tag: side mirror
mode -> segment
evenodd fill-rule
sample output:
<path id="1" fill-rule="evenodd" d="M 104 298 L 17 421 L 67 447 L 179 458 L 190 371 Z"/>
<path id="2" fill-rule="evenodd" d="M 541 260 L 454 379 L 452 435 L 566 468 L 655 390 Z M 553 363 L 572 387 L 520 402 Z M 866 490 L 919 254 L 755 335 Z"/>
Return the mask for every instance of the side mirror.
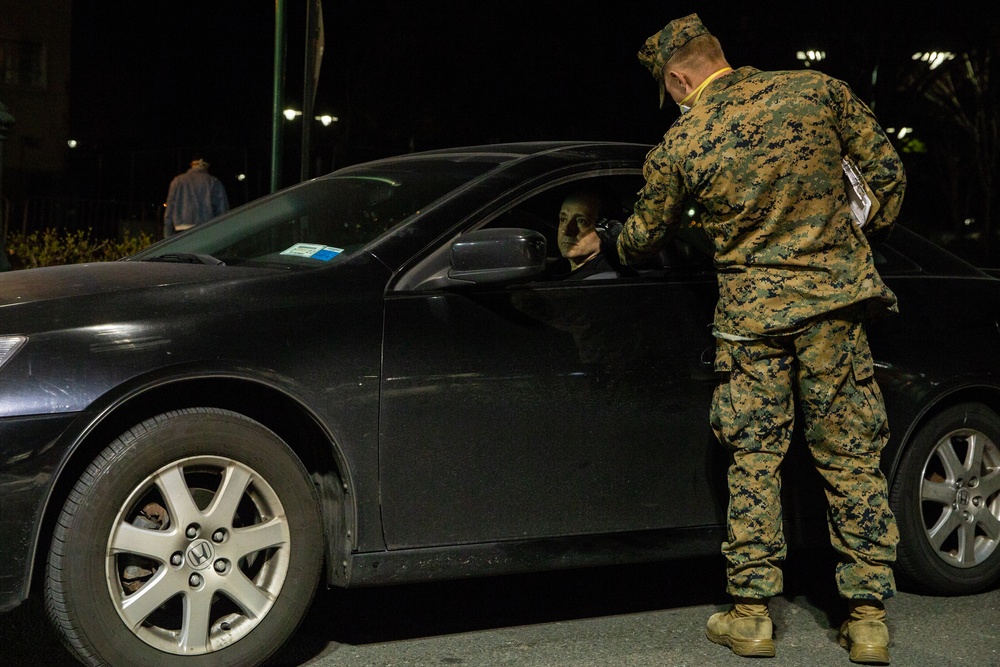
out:
<path id="1" fill-rule="evenodd" d="M 497 284 L 522 280 L 541 274 L 546 269 L 546 239 L 541 233 L 526 229 L 499 228 L 478 230 L 464 234 L 451 244 L 451 266 L 447 276 L 455 281 L 477 284 Z"/>

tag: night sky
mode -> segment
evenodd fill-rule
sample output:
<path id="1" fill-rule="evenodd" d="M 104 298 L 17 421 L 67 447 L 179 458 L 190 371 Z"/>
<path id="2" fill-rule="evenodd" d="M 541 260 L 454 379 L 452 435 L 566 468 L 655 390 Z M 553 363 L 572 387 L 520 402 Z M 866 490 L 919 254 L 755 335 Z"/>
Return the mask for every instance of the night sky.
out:
<path id="1" fill-rule="evenodd" d="M 342 118 L 334 128 L 313 127 L 316 157 L 322 170 L 380 156 L 433 147 L 528 139 L 618 139 L 655 143 L 676 115 L 675 109 L 657 110 L 656 84 L 634 55 L 644 40 L 671 19 L 695 11 L 721 41 L 731 63 L 768 69 L 797 68 L 794 51 L 818 47 L 829 55 L 818 68 L 847 81 L 863 99 L 874 102 L 883 124 L 902 121 L 906 109 L 892 108 L 893 77 L 914 50 L 954 50 L 987 39 L 992 21 L 985 2 L 952 2 L 947 13 L 926 8 L 899 10 L 915 3 L 799 2 L 601 2 L 594 0 L 490 3 L 446 1 L 324 2 L 325 50 L 315 109 Z M 106 187 L 115 188 L 114 170 L 128 164 L 130 196 L 154 198 L 194 151 L 204 152 L 222 178 L 243 170 L 251 178 L 232 199 L 257 196 L 268 178 L 271 129 L 274 2 L 262 0 L 210 0 L 187 2 L 74 2 L 74 28 L 71 130 L 85 151 L 103 155 Z M 303 1 L 286 0 L 288 31 L 286 97 L 290 106 L 301 106 L 303 70 Z M 286 185 L 298 179 L 298 125 L 285 134 Z M 880 77 L 873 87 L 870 75 L 877 64 Z M 876 3 L 879 9 L 858 9 Z"/>

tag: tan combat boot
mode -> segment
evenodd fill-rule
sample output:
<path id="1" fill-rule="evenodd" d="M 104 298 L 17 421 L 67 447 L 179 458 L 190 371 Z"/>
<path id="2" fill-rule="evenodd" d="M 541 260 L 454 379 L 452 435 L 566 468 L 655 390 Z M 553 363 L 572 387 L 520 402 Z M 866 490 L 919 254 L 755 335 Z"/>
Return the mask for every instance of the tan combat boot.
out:
<path id="1" fill-rule="evenodd" d="M 891 662 L 888 649 L 889 635 L 885 622 L 886 615 L 884 607 L 881 602 L 865 600 L 851 600 L 850 605 L 850 616 L 841 626 L 839 640 L 840 645 L 849 650 L 851 661 L 858 664 L 887 665 Z"/>
<path id="2" fill-rule="evenodd" d="M 710 641 L 728 647 L 737 655 L 747 657 L 775 657 L 772 622 L 768 614 L 766 600 L 743 598 L 736 598 L 736 603 L 731 610 L 714 614 L 709 618 L 706 629 L 706 636 Z"/>

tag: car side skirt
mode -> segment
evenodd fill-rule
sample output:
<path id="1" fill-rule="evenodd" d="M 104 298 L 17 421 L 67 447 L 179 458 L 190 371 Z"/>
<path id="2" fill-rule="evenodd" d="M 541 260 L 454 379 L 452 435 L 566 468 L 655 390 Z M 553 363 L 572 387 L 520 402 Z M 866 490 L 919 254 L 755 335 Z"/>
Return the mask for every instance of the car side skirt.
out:
<path id="1" fill-rule="evenodd" d="M 352 554 L 348 587 L 384 585 L 499 575 L 667 560 L 718 554 L 726 532 L 723 526 L 705 526 L 692 528 L 592 536 L 581 536 L 427 548 Z"/>

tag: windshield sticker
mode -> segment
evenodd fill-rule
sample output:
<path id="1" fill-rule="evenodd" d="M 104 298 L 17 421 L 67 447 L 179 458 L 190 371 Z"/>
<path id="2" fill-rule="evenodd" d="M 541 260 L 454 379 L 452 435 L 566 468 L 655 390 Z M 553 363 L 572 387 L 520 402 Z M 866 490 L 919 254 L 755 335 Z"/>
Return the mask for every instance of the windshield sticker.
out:
<path id="1" fill-rule="evenodd" d="M 318 244 L 298 243 L 280 253 L 280 254 L 292 256 L 309 258 L 324 261 L 328 261 L 342 252 L 344 249 Z"/>

